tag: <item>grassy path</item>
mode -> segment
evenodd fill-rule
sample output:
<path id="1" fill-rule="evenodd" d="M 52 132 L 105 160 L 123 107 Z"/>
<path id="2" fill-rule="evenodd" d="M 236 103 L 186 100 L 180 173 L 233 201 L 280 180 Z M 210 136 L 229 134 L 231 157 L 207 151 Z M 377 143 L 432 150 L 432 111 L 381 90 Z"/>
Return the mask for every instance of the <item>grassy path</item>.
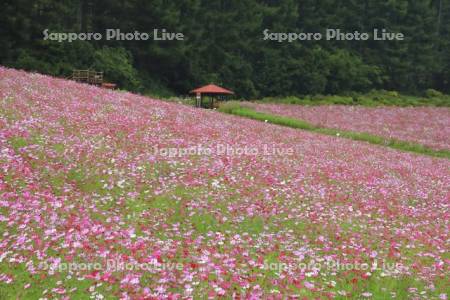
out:
<path id="1" fill-rule="evenodd" d="M 372 144 L 384 146 L 399 150 L 421 154 L 430 156 L 450 159 L 450 150 L 436 150 L 420 144 L 387 138 L 362 132 L 356 132 L 330 128 L 320 127 L 299 119 L 290 118 L 282 116 L 258 112 L 250 108 L 234 103 L 229 103 L 218 109 L 222 112 L 248 118 L 273 124 L 275 124 L 292 128 L 306 130 L 327 135 L 340 137 L 360 141 L 364 141 Z"/>

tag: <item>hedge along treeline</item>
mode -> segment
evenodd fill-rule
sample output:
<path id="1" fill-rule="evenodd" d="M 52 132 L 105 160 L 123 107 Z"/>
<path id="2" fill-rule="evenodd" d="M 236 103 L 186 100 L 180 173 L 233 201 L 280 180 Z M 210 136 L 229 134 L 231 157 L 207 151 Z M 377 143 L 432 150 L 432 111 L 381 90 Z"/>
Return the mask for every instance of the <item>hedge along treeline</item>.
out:
<path id="1" fill-rule="evenodd" d="M 3 0 L 0 4 L 0 64 L 8 66 L 38 71 L 55 75 L 69 75 L 73 68 L 92 68 L 105 71 L 107 79 L 117 83 L 123 88 L 144 92 L 169 93 L 185 93 L 195 86 L 210 82 L 222 84 L 246 98 L 308 94 L 333 94 L 351 91 L 362 92 L 374 89 L 396 90 L 407 93 L 417 93 L 430 88 L 450 93 L 450 0 L 392 0 L 388 1 L 288 0 L 180 0 L 176 1 L 154 0 Z M 345 32 L 372 32 L 375 27 L 405 34 L 405 41 L 295 41 L 291 43 L 263 40 L 265 28 L 275 32 L 324 32 L 328 28 L 339 28 Z M 184 33 L 185 41 L 82 41 L 67 43 L 43 40 L 43 31 L 47 28 L 52 32 L 99 32 L 104 34 L 106 28 L 118 28 L 123 32 L 152 32 L 154 28 Z"/>

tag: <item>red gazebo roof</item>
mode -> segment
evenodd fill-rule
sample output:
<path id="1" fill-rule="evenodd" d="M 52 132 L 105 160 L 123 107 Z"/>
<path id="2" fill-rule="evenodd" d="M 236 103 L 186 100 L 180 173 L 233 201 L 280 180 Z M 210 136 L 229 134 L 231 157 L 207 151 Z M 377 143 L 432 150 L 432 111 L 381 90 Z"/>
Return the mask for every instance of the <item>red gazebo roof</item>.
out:
<path id="1" fill-rule="evenodd" d="M 234 94 L 234 92 L 223 88 L 213 84 L 210 84 L 190 91 L 190 93 L 194 93 L 199 94 L 197 93 L 204 94 Z"/>

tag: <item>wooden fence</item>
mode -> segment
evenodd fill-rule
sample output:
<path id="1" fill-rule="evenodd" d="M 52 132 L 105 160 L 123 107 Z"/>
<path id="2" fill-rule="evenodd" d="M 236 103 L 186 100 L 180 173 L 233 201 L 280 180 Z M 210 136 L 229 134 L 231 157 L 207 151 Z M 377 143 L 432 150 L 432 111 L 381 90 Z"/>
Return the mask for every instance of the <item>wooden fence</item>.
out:
<path id="1" fill-rule="evenodd" d="M 102 85 L 103 81 L 103 72 L 98 72 L 91 70 L 73 70 L 73 73 L 70 79 L 81 82 L 85 82 L 90 84 L 101 85 Z"/>

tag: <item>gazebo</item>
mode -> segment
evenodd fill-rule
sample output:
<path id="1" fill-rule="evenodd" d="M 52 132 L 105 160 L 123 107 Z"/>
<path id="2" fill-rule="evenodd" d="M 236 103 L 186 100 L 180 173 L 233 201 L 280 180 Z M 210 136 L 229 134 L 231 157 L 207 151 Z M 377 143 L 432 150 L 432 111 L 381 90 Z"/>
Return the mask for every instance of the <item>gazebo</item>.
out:
<path id="1" fill-rule="evenodd" d="M 234 93 L 233 91 L 229 90 L 226 89 L 213 84 L 210 84 L 190 91 L 190 94 L 195 94 L 196 96 L 196 107 L 202 107 L 202 100 L 203 96 L 209 96 L 211 100 L 210 103 L 210 107 L 213 108 L 214 106 L 214 101 L 216 97 L 221 96 L 233 95 Z"/>

